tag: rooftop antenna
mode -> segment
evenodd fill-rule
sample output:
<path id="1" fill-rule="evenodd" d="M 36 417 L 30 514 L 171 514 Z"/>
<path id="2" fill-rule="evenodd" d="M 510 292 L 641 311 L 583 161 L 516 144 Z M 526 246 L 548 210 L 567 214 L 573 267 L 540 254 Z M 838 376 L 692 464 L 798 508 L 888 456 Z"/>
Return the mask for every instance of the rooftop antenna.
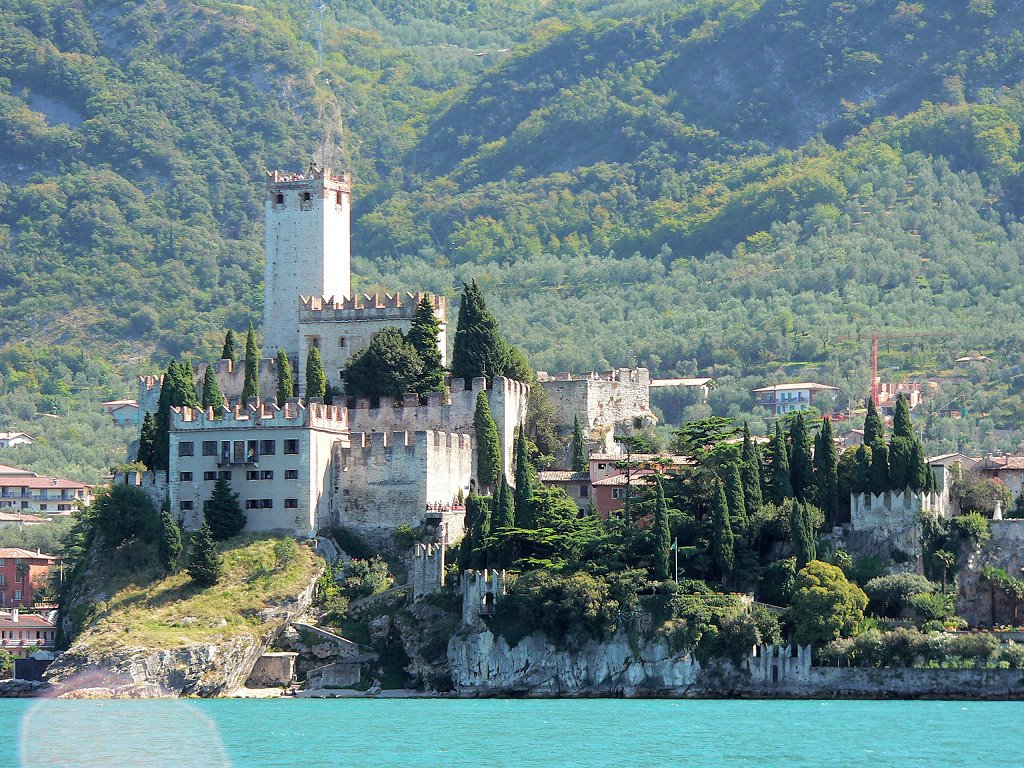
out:
<path id="1" fill-rule="evenodd" d="M 324 12 L 327 8 L 326 3 L 321 0 L 310 0 L 310 12 L 300 44 L 300 47 L 305 43 L 314 24 L 316 25 L 317 47 L 317 66 L 322 68 L 323 17 Z"/>

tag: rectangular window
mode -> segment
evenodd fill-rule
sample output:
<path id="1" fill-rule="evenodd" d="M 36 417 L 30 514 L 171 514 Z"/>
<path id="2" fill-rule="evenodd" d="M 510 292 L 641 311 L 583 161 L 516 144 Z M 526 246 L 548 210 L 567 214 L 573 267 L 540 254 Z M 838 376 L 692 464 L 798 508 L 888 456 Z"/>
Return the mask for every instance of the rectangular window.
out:
<path id="1" fill-rule="evenodd" d="M 606 465 L 603 463 L 598 463 L 597 466 L 598 469 L 601 470 L 606 468 Z"/>
<path id="2" fill-rule="evenodd" d="M 285 469 L 285 480 L 298 480 L 298 469 Z"/>
<path id="3" fill-rule="evenodd" d="M 232 473 L 229 469 L 224 471 L 218 471 L 218 479 L 224 479 L 230 482 L 232 479 Z"/>
<path id="4" fill-rule="evenodd" d="M 14 593 L 14 600 L 20 600 L 22 597 L 22 591 L 20 590 L 15 590 Z"/>
<path id="5" fill-rule="evenodd" d="M 193 480 L 193 473 L 188 471 L 179 472 L 179 482 L 187 482 Z"/>
<path id="6" fill-rule="evenodd" d="M 273 470 L 262 470 L 260 473 L 260 480 L 273 480 Z"/>
<path id="7" fill-rule="evenodd" d="M 72 507 L 71 506 L 70 504 L 58 504 L 58 511 L 70 511 Z"/>
<path id="8" fill-rule="evenodd" d="M 247 499 L 245 505 L 245 509 L 260 509 L 260 500 L 256 499 Z"/>
<path id="9" fill-rule="evenodd" d="M 237 440 L 232 442 L 232 463 L 236 463 L 240 464 L 245 462 L 245 441 L 241 440 Z"/>
<path id="10" fill-rule="evenodd" d="M 343 348 L 346 347 L 346 338 L 344 337 L 339 337 L 338 344 L 339 348 Z"/>
<path id="11" fill-rule="evenodd" d="M 189 500 L 180 501 L 179 506 L 181 511 L 192 511 L 194 506 L 193 501 Z"/>
<path id="12" fill-rule="evenodd" d="M 190 441 L 183 441 L 178 443 L 178 453 L 179 457 L 190 457 L 194 455 L 194 443 Z"/>
<path id="13" fill-rule="evenodd" d="M 284 454 L 289 455 L 297 455 L 299 452 L 299 439 L 286 439 L 284 442 Z"/>
<path id="14" fill-rule="evenodd" d="M 249 481 L 260 480 L 260 472 L 257 470 L 249 470 L 246 474 L 246 479 Z"/>
<path id="15" fill-rule="evenodd" d="M 213 440 L 204 440 L 202 443 L 202 456 L 213 456 L 217 455 L 217 441 Z"/>
<path id="16" fill-rule="evenodd" d="M 273 499 L 262 499 L 260 502 L 260 508 L 265 509 L 273 509 Z"/>
<path id="17" fill-rule="evenodd" d="M 298 500 L 293 498 L 288 498 L 290 499 L 285 499 L 284 504 L 285 509 L 294 509 L 298 508 Z"/>
<path id="18" fill-rule="evenodd" d="M 23 575 L 20 569 L 25 567 L 24 561 L 16 561 L 15 583 L 23 583 Z"/>
<path id="19" fill-rule="evenodd" d="M 612 498 L 616 500 L 622 498 L 622 490 L 618 488 L 612 488 Z"/>
<path id="20" fill-rule="evenodd" d="M 246 461 L 250 463 L 255 463 L 259 461 L 259 441 L 255 440 L 249 440 L 247 443 L 247 448 Z"/>
<path id="21" fill-rule="evenodd" d="M 275 455 L 276 451 L 276 440 L 259 440 L 259 452 L 261 455 L 270 456 Z"/>
<path id="22" fill-rule="evenodd" d="M 40 504 L 39 508 L 40 508 L 41 511 L 45 511 L 48 509 L 48 505 L 46 504 Z"/>
<path id="23" fill-rule="evenodd" d="M 587 498 L 589 495 L 589 485 L 581 485 L 579 488 L 579 494 L 580 498 Z"/>
<path id="24" fill-rule="evenodd" d="M 204 481 L 216 481 L 218 472 L 214 471 L 205 471 L 203 477 Z"/>

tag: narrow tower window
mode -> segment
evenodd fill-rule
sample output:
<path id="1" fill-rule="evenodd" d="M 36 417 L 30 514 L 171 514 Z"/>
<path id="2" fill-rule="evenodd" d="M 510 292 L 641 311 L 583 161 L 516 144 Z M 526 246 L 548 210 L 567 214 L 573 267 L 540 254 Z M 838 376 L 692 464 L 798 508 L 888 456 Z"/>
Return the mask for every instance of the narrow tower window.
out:
<path id="1" fill-rule="evenodd" d="M 276 196 L 276 204 L 281 205 L 285 204 L 284 203 L 284 197 L 283 193 L 278 193 Z"/>

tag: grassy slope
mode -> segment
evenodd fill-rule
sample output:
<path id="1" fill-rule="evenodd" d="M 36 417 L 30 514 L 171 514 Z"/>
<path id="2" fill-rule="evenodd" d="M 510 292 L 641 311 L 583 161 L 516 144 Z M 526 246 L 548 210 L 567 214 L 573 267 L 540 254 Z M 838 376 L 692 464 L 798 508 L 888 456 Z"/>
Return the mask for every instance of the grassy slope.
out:
<path id="1" fill-rule="evenodd" d="M 101 652 L 127 647 L 166 649 L 204 642 L 217 642 L 236 634 L 249 633 L 261 634 L 266 627 L 258 616 L 263 609 L 293 598 L 311 582 L 322 564 L 312 550 L 289 539 L 260 539 L 244 537 L 224 547 L 224 577 L 215 587 L 197 592 L 184 571 L 169 576 L 163 575 L 150 566 L 121 570 L 111 574 L 105 591 L 113 596 L 97 606 L 97 616 L 75 643 L 86 643 L 92 651 Z M 278 549 L 288 556 L 279 558 Z"/>

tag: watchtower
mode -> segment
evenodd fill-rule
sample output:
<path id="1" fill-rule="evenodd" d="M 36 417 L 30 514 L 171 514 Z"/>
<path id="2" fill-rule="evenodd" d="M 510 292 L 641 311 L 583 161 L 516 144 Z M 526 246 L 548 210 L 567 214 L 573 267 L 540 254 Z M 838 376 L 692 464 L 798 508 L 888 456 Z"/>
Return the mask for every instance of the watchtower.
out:
<path id="1" fill-rule="evenodd" d="M 299 328 L 300 296 L 310 294 L 341 299 L 350 294 L 351 175 L 311 164 L 305 174 L 291 174 L 280 171 L 268 172 L 265 205 L 265 249 L 264 354 L 272 357 L 278 348 L 284 349 L 291 360 L 298 359 L 302 350 Z"/>

